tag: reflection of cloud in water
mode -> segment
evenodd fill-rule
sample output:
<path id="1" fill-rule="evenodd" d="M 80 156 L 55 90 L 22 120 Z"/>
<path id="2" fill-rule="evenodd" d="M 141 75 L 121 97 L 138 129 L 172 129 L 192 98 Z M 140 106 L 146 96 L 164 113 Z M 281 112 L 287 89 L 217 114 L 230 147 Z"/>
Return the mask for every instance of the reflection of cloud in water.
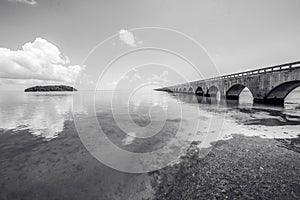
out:
<path id="1" fill-rule="evenodd" d="M 73 95 L 71 94 L 42 93 L 34 94 L 30 93 L 24 94 L 17 93 L 15 94 L 9 94 L 6 99 L 0 100 L 1 105 L 0 106 L 1 110 L 0 115 L 0 128 L 2 129 L 21 130 L 28 129 L 35 135 L 43 137 L 47 139 L 51 139 L 57 136 L 57 134 L 63 130 L 64 125 L 64 121 L 72 119 L 72 101 Z M 8 98 L 14 99 L 10 102 Z"/>
<path id="2" fill-rule="evenodd" d="M 133 111 L 137 111 L 139 107 L 144 106 L 150 108 L 148 107 L 160 106 L 162 109 L 167 110 L 168 106 L 168 100 L 166 96 L 164 96 L 159 93 L 137 93 L 130 99 L 130 103 L 133 109 Z"/>
<path id="3" fill-rule="evenodd" d="M 232 138 L 232 135 L 239 134 L 247 136 L 254 136 L 273 139 L 274 138 L 295 138 L 299 135 L 300 115 L 299 110 L 287 107 L 283 108 L 263 106 L 254 106 L 246 103 L 246 104 L 231 108 L 222 105 L 220 106 L 212 106 L 205 104 L 189 104 L 195 106 L 200 112 L 198 131 L 194 139 L 196 141 L 201 141 L 198 146 L 205 148 L 211 146 L 213 142 L 217 142 L 219 140 L 226 140 Z M 299 91 L 292 99 L 295 105 L 300 106 L 295 100 L 299 100 Z M 184 102 L 191 95 L 182 95 L 178 99 Z M 211 115 L 214 115 L 213 124 L 209 125 L 209 120 L 211 119 Z M 246 91 L 244 95 L 249 99 L 249 92 Z M 183 103 L 184 110 L 186 110 L 186 105 Z M 223 122 L 222 118 L 225 114 L 225 119 Z M 184 141 L 183 137 L 178 141 Z M 219 131 L 218 127 L 222 127 Z"/>
<path id="4" fill-rule="evenodd" d="M 136 133 L 134 132 L 133 132 L 126 134 L 126 137 L 122 140 L 122 144 L 124 145 L 128 145 L 133 143 L 132 142 L 135 140 L 136 136 Z"/>
<path id="5" fill-rule="evenodd" d="M 249 118 L 264 119 L 271 116 L 263 112 L 260 112 L 254 115 L 250 116 L 246 113 L 239 113 L 237 110 L 236 113 L 232 110 L 228 111 L 230 114 L 226 116 L 224 121 L 221 120 L 222 114 L 215 113 L 214 116 L 215 116 L 214 120 L 217 125 L 220 120 L 219 126 L 222 127 L 219 132 L 217 129 L 217 126 L 211 126 L 209 127 L 205 121 L 209 120 L 211 113 L 206 111 L 202 110 L 201 115 L 203 116 L 203 120 L 200 121 L 200 127 L 194 139 L 196 141 L 201 141 L 198 147 L 204 148 L 211 147 L 212 143 L 220 140 L 224 140 L 231 139 L 233 134 L 234 135 L 255 136 L 263 138 L 267 138 L 271 139 L 278 138 L 296 138 L 299 133 L 299 125 L 295 125 L 273 126 L 266 126 L 261 124 L 253 125 L 245 125 L 245 119 L 249 120 Z M 274 117 L 275 120 L 280 117 Z"/>

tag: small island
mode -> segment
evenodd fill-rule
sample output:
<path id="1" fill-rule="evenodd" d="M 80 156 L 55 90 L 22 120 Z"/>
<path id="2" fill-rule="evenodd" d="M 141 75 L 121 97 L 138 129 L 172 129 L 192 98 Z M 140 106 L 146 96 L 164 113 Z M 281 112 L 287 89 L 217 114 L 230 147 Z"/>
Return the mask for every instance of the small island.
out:
<path id="1" fill-rule="evenodd" d="M 28 92 L 44 92 L 61 91 L 76 91 L 78 90 L 70 86 L 62 85 L 49 85 L 47 86 L 37 86 L 28 88 L 23 91 Z"/>

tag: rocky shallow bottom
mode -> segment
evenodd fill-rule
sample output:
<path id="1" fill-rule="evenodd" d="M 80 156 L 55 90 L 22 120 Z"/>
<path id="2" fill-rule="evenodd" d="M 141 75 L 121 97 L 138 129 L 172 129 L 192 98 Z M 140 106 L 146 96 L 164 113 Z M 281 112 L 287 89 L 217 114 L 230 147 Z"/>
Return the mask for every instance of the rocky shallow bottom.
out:
<path id="1" fill-rule="evenodd" d="M 196 141 L 193 143 L 187 155 L 181 158 L 181 162 L 151 174 L 154 178 L 152 183 L 155 193 L 155 199 L 233 199 L 300 199 L 300 154 L 296 152 L 299 148 L 299 139 L 285 140 L 280 140 L 264 139 L 257 137 L 248 137 L 240 135 L 234 135 L 232 139 L 216 142 L 211 149 L 205 149 L 210 152 L 203 159 L 201 155 L 204 152 L 198 150 Z"/>
<path id="2" fill-rule="evenodd" d="M 199 150 L 199 142 L 193 142 L 187 154 L 181 158 L 178 163 L 160 170 L 146 174 L 132 174 L 117 171 L 106 166 L 92 157 L 82 144 L 77 134 L 73 123 L 69 122 L 65 124 L 64 131 L 56 138 L 50 141 L 46 141 L 32 135 L 26 130 L 16 132 L 0 131 L 0 199 L 86 199 L 176 199 L 300 199 L 300 166 L 299 139 L 270 139 L 253 136 L 249 137 L 237 134 L 226 140 L 222 140 L 215 143 L 209 148 Z"/>

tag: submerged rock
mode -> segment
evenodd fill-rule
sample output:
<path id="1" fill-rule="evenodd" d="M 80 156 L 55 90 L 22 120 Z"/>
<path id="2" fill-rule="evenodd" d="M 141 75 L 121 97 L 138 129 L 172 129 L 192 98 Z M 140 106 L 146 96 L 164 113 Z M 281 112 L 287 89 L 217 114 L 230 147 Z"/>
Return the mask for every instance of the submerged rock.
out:
<path id="1" fill-rule="evenodd" d="M 70 86 L 62 85 L 50 85 L 48 86 L 37 86 L 28 88 L 23 91 L 28 92 L 41 92 L 58 91 L 76 91 L 78 90 Z"/>

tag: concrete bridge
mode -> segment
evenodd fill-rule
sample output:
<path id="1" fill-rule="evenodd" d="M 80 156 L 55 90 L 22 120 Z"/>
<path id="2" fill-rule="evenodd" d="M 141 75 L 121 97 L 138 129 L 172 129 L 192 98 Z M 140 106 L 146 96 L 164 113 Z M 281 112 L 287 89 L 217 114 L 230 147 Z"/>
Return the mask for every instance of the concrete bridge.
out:
<path id="1" fill-rule="evenodd" d="M 289 63 L 248 71 L 202 80 L 184 83 L 157 89 L 156 90 L 177 93 L 181 93 L 192 94 L 207 97 L 216 97 L 219 93 L 221 98 L 225 99 L 238 100 L 241 91 L 246 87 L 251 91 L 255 103 L 270 104 L 283 106 L 285 97 L 293 90 L 300 85 L 300 61 L 297 62 Z"/>

